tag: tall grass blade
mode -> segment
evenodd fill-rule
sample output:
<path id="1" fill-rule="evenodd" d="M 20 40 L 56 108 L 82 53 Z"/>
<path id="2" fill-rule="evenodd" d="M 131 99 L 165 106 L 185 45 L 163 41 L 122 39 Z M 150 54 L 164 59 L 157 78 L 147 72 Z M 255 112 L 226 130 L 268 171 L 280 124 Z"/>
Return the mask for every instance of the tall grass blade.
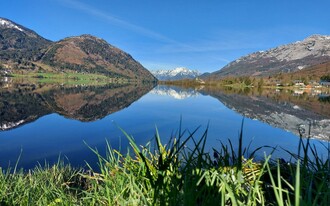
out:
<path id="1" fill-rule="evenodd" d="M 237 167 L 237 171 L 243 170 L 242 169 L 242 155 L 243 157 L 242 151 L 242 147 L 243 141 L 242 143 L 243 137 L 243 132 L 244 120 L 244 116 L 242 120 L 241 127 L 239 137 L 239 141 L 238 156 Z"/>
<path id="2" fill-rule="evenodd" d="M 283 191 L 281 182 L 281 178 L 280 165 L 279 161 L 277 161 L 277 178 L 278 182 L 277 184 L 279 185 L 277 185 L 279 197 L 280 202 L 281 200 L 281 205 L 282 205 L 284 201 L 283 199 L 283 195 L 282 191 Z"/>
<path id="3" fill-rule="evenodd" d="M 23 150 L 21 147 L 20 153 L 15 164 L 13 174 L 16 174 L 18 165 L 21 158 L 21 157 Z"/>
<path id="4" fill-rule="evenodd" d="M 300 180 L 301 182 L 300 175 L 300 160 L 298 160 L 297 163 L 296 171 L 295 186 L 295 206 L 300 206 L 300 198 L 301 200 L 300 195 L 301 195 L 300 192 L 301 188 L 300 187 Z"/>
<path id="5" fill-rule="evenodd" d="M 127 133 L 127 132 L 120 127 L 118 125 L 118 127 L 125 136 L 129 141 L 129 142 L 133 148 L 136 153 L 138 154 L 142 153 L 141 152 L 139 148 L 135 142 L 134 138 L 132 137 L 128 134 Z"/>
<path id="6" fill-rule="evenodd" d="M 284 206 L 283 199 L 281 197 L 283 196 L 279 193 L 281 193 L 280 188 L 277 186 L 273 177 L 273 175 L 270 168 L 269 164 L 265 165 L 267 166 L 268 173 L 271 181 L 271 183 L 273 190 L 276 200 L 276 203 L 281 206 Z M 276 166 L 279 168 L 279 165 Z"/>

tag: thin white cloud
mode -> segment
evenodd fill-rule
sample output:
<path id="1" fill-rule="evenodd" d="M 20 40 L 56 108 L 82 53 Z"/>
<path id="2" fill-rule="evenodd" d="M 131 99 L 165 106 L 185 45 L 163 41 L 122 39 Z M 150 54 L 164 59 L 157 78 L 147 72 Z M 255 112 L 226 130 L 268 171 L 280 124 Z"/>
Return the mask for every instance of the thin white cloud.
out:
<path id="1" fill-rule="evenodd" d="M 108 23 L 116 25 L 127 30 L 129 30 L 147 37 L 161 41 L 168 43 L 180 44 L 180 43 L 163 35 L 153 31 L 137 25 L 131 23 L 114 16 L 108 13 L 95 8 L 87 4 L 73 0 L 57 0 L 60 2 L 65 6 L 73 9 L 78 10 L 90 15 L 101 18 L 102 19 L 107 21 Z"/>
<path id="2" fill-rule="evenodd" d="M 99 18 L 106 21 L 110 24 L 112 24 L 122 28 L 159 41 L 166 43 L 162 46 L 158 46 L 153 52 L 162 53 L 198 53 L 207 52 L 224 51 L 229 50 L 246 48 L 252 46 L 237 40 L 239 39 L 233 40 L 232 38 L 229 40 L 218 38 L 187 43 L 178 42 L 168 37 L 156 32 L 151 30 L 129 22 L 105 12 L 85 3 L 80 2 L 75 0 L 57 0 L 65 6 L 85 13 Z M 228 60 L 224 59 L 220 61 L 224 61 L 227 62 Z"/>
<path id="3" fill-rule="evenodd" d="M 292 35 L 294 29 L 283 27 L 276 28 L 272 28 L 265 28 L 254 30 L 222 30 L 215 32 L 210 32 L 205 36 L 202 39 L 191 42 L 189 42 L 189 46 L 184 45 L 172 44 L 168 44 L 158 48 L 157 52 L 166 54 L 169 53 L 214 53 L 230 51 L 252 50 L 248 52 L 262 50 L 266 50 L 276 46 L 298 40 L 296 32 L 295 35 Z M 283 39 L 292 39 L 287 42 L 283 42 Z"/>
<path id="4" fill-rule="evenodd" d="M 218 61 L 226 63 L 230 63 L 231 61 L 229 59 L 221 57 L 222 56 L 212 56 L 209 58 L 211 58 Z"/>
<path id="5" fill-rule="evenodd" d="M 172 64 L 167 62 L 167 63 L 162 62 L 146 61 L 142 61 L 141 63 L 145 68 L 149 68 L 151 70 L 168 69 L 173 69 L 179 67 L 184 67 L 184 66 L 176 64 Z"/>
<path id="6" fill-rule="evenodd" d="M 139 54 L 146 56 L 152 55 L 156 56 L 161 54 L 162 62 L 169 58 L 169 62 L 177 62 L 189 64 L 191 62 L 196 62 L 198 58 L 197 56 L 200 55 L 200 61 L 215 61 L 219 65 L 228 63 L 237 56 L 244 55 L 244 52 L 246 52 L 269 49 L 280 42 L 280 36 L 289 36 L 293 28 L 262 28 L 255 30 L 231 30 L 218 28 L 220 29 L 217 31 L 205 31 L 206 36 L 202 36 L 200 39 L 196 39 L 192 41 L 181 43 L 164 35 L 139 25 L 134 24 L 103 10 L 94 7 L 88 4 L 80 2 L 76 0 L 57 0 L 64 6 L 84 13 L 88 15 L 96 17 L 118 27 L 149 38 L 159 42 L 155 44 L 151 43 L 149 49 L 139 50 Z M 149 62 L 145 59 L 141 58 L 141 61 L 145 67 L 159 69 L 166 68 L 170 69 L 179 66 L 174 63 Z M 170 57 L 165 58 L 164 55 L 165 54 Z M 233 55 L 236 51 L 238 55 Z M 287 33 L 282 34 L 285 30 Z"/>
<path id="7" fill-rule="evenodd" d="M 171 44 L 165 45 L 158 50 L 159 53 L 195 53 L 216 52 L 220 52 L 234 50 L 238 50 L 260 48 L 265 47 L 265 42 L 262 41 L 262 38 L 257 38 L 260 37 L 260 33 L 256 32 L 252 33 L 250 31 L 246 32 L 230 31 L 220 32 L 222 33 L 210 34 L 199 41 L 191 42 L 189 47 L 184 45 Z"/>

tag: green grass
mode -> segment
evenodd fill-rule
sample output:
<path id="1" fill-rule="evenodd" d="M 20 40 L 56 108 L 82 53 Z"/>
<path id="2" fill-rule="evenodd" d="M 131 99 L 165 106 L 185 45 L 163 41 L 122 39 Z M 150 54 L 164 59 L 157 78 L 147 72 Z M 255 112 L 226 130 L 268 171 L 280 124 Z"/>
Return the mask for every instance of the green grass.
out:
<path id="1" fill-rule="evenodd" d="M 40 72 L 32 73 L 33 72 L 26 74 L 11 74 L 12 77 L 17 79 L 21 78 L 22 79 L 27 79 L 34 82 L 45 83 L 55 83 L 76 84 L 99 84 L 112 82 L 115 83 L 125 83 L 129 80 L 118 78 L 111 78 L 107 76 L 99 74 L 93 74 L 71 73 L 46 73 Z"/>
<path id="2" fill-rule="evenodd" d="M 258 148 L 252 152 L 242 144 L 243 134 L 243 122 L 239 138 L 239 143 L 237 152 L 229 139 L 228 144 L 222 142 L 211 152 L 205 151 L 208 128 L 199 139 L 195 137 L 198 127 L 195 131 L 180 130 L 166 144 L 162 143 L 157 130 L 155 136 L 155 149 L 149 143 L 144 146 L 138 146 L 132 137 L 122 130 L 130 143 L 130 149 L 125 155 L 114 149 L 107 143 L 107 152 L 106 156 L 101 156 L 96 148 L 90 148 L 98 158 L 99 172 L 95 172 L 91 169 L 76 169 L 59 161 L 56 165 L 43 167 L 39 166 L 32 170 L 25 172 L 16 169 L 0 171 L 0 205 L 298 205 L 330 205 L 330 176 L 329 159 L 320 159 L 316 149 L 310 143 L 301 141 L 297 153 L 289 153 L 292 157 L 293 162 L 286 162 L 282 160 L 275 160 L 267 155 L 262 162 L 255 162 L 253 157 Z M 186 148 L 188 144 L 193 146 Z M 329 146 L 325 145 L 329 152 Z"/>

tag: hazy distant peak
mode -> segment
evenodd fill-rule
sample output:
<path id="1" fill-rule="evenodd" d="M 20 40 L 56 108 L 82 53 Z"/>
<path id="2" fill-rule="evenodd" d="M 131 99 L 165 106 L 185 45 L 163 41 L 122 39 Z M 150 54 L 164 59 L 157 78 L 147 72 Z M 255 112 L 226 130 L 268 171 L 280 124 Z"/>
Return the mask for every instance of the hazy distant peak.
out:
<path id="1" fill-rule="evenodd" d="M 177 72 L 175 73 L 184 72 L 189 72 L 190 70 L 184 67 L 180 67 L 176 68 L 170 71 L 173 73 L 174 73 Z"/>
<path id="2" fill-rule="evenodd" d="M 192 79 L 198 77 L 201 73 L 197 70 L 191 70 L 187 68 L 183 67 L 179 67 L 171 70 L 159 70 L 151 71 L 151 72 L 154 76 L 160 80 L 170 80 L 187 79 Z"/>

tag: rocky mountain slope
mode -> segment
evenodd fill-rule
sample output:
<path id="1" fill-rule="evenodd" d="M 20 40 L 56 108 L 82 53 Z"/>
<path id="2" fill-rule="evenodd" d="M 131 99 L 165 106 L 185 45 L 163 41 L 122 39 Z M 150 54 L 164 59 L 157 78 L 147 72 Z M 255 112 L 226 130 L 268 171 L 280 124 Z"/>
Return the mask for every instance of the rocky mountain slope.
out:
<path id="1" fill-rule="evenodd" d="M 60 71 L 64 69 L 87 73 L 100 73 L 115 77 L 121 77 L 133 79 L 152 79 L 154 78 L 149 71 L 148 71 L 139 63 L 133 59 L 130 55 L 115 47 L 109 44 L 105 40 L 89 35 L 82 35 L 75 37 L 70 37 L 54 43 L 47 50 L 41 59 L 41 62 L 50 66 Z"/>
<path id="2" fill-rule="evenodd" d="M 200 72 L 196 70 L 192 70 L 185 68 L 181 67 L 170 70 L 161 70 L 151 71 L 152 74 L 159 80 L 174 80 L 189 79 L 193 79 L 199 76 L 200 74 Z"/>
<path id="3" fill-rule="evenodd" d="M 6 62 L 19 63 L 31 61 L 35 61 L 39 59 L 44 51 L 52 42 L 40 36 L 33 31 L 4 18 L 0 18 L 0 62 Z"/>
<path id="4" fill-rule="evenodd" d="M 220 70 L 215 72 L 208 76 L 208 78 L 219 78 L 227 76 L 265 76 L 280 73 L 294 72 L 315 65 L 330 61 L 330 36 L 313 35 L 301 41 L 281 46 L 265 51 L 259 51 L 242 57 L 228 64 Z"/>
<path id="5" fill-rule="evenodd" d="M 110 77 L 115 77 L 138 80 L 156 81 L 155 77 L 130 55 L 119 49 L 111 45 L 104 40 L 90 35 L 84 35 L 66 38 L 57 42 L 52 42 L 43 38 L 33 31 L 4 18 L 0 18 L 0 72 L 5 69 L 9 72 L 26 72 L 32 70 L 36 71 L 59 72 L 97 73 L 106 75 Z"/>

